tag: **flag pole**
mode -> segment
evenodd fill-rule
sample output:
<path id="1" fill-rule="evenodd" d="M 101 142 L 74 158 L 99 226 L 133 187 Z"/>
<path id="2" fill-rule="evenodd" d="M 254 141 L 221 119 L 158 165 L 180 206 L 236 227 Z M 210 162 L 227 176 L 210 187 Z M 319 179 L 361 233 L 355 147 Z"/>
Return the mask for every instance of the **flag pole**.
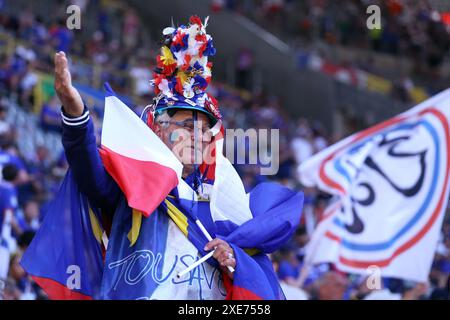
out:
<path id="1" fill-rule="evenodd" d="M 199 265 L 207 260 L 212 257 L 215 251 L 216 250 L 213 250 L 206 255 L 204 256 L 200 259 L 196 261 L 184 270 L 178 273 L 176 277 L 180 278 L 195 268 Z"/>

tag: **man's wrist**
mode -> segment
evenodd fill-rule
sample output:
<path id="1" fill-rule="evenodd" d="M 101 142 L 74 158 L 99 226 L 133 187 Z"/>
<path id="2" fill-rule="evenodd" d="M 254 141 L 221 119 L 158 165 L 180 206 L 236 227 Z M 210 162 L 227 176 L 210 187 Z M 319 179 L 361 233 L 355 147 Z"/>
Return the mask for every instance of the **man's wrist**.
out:
<path id="1" fill-rule="evenodd" d="M 69 126 L 79 126 L 85 124 L 89 121 L 90 117 L 89 114 L 89 110 L 85 105 L 84 108 L 83 113 L 79 116 L 77 117 L 70 115 L 65 111 L 63 105 L 61 108 L 61 116 L 63 124 Z"/>

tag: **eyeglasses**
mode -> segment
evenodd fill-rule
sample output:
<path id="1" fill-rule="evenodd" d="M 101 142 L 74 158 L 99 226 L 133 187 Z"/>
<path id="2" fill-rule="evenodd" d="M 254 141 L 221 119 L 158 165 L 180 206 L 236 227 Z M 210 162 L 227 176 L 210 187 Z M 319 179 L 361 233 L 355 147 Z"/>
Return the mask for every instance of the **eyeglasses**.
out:
<path id="1" fill-rule="evenodd" d="M 194 132 L 195 125 L 194 120 L 175 121 L 171 120 L 166 120 L 164 121 L 158 121 L 158 123 L 163 124 L 170 124 L 175 125 L 181 128 L 190 132 Z M 205 139 L 209 139 L 212 137 L 212 133 L 210 128 L 211 127 L 207 126 L 201 128 L 203 137 Z M 200 129 L 198 126 L 196 128 Z"/>

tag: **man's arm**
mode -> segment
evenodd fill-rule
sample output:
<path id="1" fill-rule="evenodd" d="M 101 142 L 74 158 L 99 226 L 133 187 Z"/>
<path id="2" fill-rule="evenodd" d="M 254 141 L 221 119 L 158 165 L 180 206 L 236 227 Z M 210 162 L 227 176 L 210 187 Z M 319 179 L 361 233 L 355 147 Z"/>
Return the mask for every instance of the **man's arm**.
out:
<path id="1" fill-rule="evenodd" d="M 55 54 L 55 89 L 57 94 L 63 105 L 61 113 L 63 125 L 63 132 L 62 141 L 67 159 L 76 181 L 80 189 L 95 206 L 105 209 L 109 212 L 113 212 L 120 195 L 120 190 L 118 186 L 112 178 L 106 171 L 102 163 L 96 144 L 93 124 L 89 117 L 89 110 L 85 107 L 77 90 L 72 86 L 70 73 L 66 56 L 62 51 Z"/>
<path id="2" fill-rule="evenodd" d="M 61 112 L 63 125 L 63 129 L 62 142 L 68 162 L 77 183 L 80 189 L 95 206 L 105 209 L 109 212 L 113 212 L 118 200 L 120 194 L 120 190 L 118 186 L 111 176 L 106 171 L 101 160 L 96 144 L 93 121 L 89 118 L 89 112 L 86 107 L 81 117 L 76 118 L 68 116 L 63 107 Z"/>

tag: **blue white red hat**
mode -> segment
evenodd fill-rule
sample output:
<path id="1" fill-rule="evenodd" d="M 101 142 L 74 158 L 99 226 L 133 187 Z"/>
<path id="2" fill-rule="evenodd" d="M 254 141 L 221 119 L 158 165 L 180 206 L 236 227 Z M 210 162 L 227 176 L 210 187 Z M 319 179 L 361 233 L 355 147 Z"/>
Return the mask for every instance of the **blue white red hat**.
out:
<path id="1" fill-rule="evenodd" d="M 221 116 L 216 99 L 206 92 L 206 90 L 211 80 L 211 74 L 212 62 L 208 61 L 208 57 L 212 56 L 217 52 L 213 45 L 213 38 L 205 31 L 208 21 L 208 16 L 203 24 L 198 16 L 191 16 L 187 26 L 183 25 L 176 27 L 168 27 L 163 30 L 164 40 L 160 55 L 157 56 L 157 67 L 153 74 L 153 79 L 151 82 L 154 88 L 156 96 L 153 108 L 155 113 L 170 109 L 180 109 L 197 110 L 206 114 L 214 123 L 221 119 Z"/>

